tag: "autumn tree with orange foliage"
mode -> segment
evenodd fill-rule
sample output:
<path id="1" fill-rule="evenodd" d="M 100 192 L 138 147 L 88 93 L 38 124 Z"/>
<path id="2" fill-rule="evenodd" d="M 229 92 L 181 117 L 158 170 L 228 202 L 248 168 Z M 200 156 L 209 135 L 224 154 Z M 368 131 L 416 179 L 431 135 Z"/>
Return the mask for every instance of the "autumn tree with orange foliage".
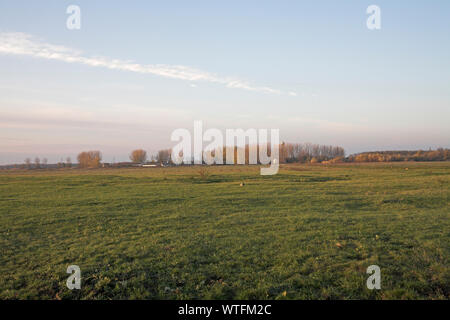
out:
<path id="1" fill-rule="evenodd" d="M 96 168 L 100 167 L 101 162 L 102 158 L 102 155 L 100 151 L 89 151 L 85 152 L 81 152 L 78 156 L 77 158 L 79 165 L 80 168 Z"/>
<path id="2" fill-rule="evenodd" d="M 147 153 L 145 150 L 141 149 L 139 149 L 132 151 L 132 153 L 130 155 L 130 160 L 135 163 L 145 163 L 147 160 Z"/>
<path id="3" fill-rule="evenodd" d="M 375 162 L 416 161 L 450 161 L 450 149 L 439 148 L 436 150 L 431 150 L 425 151 L 421 150 L 415 151 L 387 151 L 367 152 L 349 156 L 347 160 L 349 162 Z"/>

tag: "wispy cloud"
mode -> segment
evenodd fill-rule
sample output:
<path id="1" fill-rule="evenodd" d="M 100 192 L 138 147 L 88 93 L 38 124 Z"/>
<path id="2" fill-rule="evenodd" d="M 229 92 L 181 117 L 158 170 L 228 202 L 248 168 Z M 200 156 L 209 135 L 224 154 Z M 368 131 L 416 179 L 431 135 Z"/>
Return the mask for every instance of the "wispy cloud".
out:
<path id="1" fill-rule="evenodd" d="M 33 57 L 61 61 L 69 63 L 77 63 L 97 67 L 147 74 L 151 74 L 163 77 L 194 82 L 202 81 L 224 85 L 229 88 L 234 88 L 263 93 L 276 94 L 287 94 L 293 96 L 292 92 L 284 92 L 280 90 L 264 86 L 254 86 L 245 81 L 228 77 L 223 77 L 197 69 L 180 65 L 169 65 L 157 64 L 145 65 L 136 63 L 132 61 L 121 60 L 105 57 L 99 57 L 95 56 L 91 57 L 83 55 L 81 51 L 63 46 L 46 43 L 29 34 L 17 32 L 0 32 L 0 53 L 4 54 L 32 56 Z"/>

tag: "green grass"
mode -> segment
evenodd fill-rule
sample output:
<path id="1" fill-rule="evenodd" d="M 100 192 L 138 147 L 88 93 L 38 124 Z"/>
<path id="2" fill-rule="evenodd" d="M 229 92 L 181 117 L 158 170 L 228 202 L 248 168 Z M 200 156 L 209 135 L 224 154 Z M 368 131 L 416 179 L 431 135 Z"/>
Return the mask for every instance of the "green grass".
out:
<path id="1" fill-rule="evenodd" d="M 0 171 L 0 299 L 7 299 L 277 299 L 450 299 L 449 249 L 450 239 L 450 163 L 442 163 L 402 163 L 319 166 L 288 165 L 282 167 L 277 176 L 259 176 L 259 167 L 245 166 L 208 167 L 208 177 L 201 179 L 198 167 L 172 168 L 29 171 Z M 66 287 L 66 268 L 72 264 L 80 265 L 82 275 L 82 289 L 70 291 Z M 367 290 L 366 285 L 366 268 L 373 263 L 381 267 L 381 290 Z"/>

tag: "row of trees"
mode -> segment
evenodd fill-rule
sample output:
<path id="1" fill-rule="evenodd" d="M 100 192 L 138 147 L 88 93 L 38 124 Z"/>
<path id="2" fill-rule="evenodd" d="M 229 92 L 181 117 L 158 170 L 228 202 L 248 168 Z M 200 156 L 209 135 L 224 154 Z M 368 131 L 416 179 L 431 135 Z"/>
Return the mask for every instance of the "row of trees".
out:
<path id="1" fill-rule="evenodd" d="M 436 150 L 431 150 L 425 151 L 421 150 L 415 151 L 390 151 L 368 152 L 358 154 L 349 156 L 346 160 L 349 162 L 379 162 L 402 161 L 450 161 L 450 149 L 439 148 Z"/>
<path id="2" fill-rule="evenodd" d="M 102 153 L 96 149 L 92 151 L 86 151 L 79 153 L 77 157 L 78 165 L 81 168 L 97 168 L 101 166 L 102 157 Z M 48 167 L 47 166 L 48 161 L 45 157 L 41 160 L 39 157 L 35 157 L 34 162 L 29 158 L 24 159 L 24 166 L 29 169 L 35 168 L 35 169 Z M 147 151 L 140 149 L 138 149 L 131 152 L 130 158 L 133 163 L 145 163 L 147 160 Z M 65 163 L 61 158 L 61 161 L 57 163 L 57 167 L 72 167 L 72 162 L 70 157 L 67 157 Z M 167 156 L 164 157 L 167 158 Z"/>
<path id="3" fill-rule="evenodd" d="M 294 143 L 284 143 L 279 145 L 279 159 L 280 163 L 303 163 L 329 161 L 335 159 L 343 159 L 345 156 L 345 151 L 342 147 L 336 146 L 331 146 L 307 143 L 302 144 Z M 245 158 L 243 158 L 246 164 L 250 163 L 251 151 L 256 153 L 257 162 L 260 163 L 259 154 L 259 150 L 261 146 L 251 146 L 247 144 L 245 148 L 231 147 L 223 147 L 222 151 L 223 163 L 226 163 L 227 154 L 233 153 L 234 163 L 237 163 L 239 153 L 243 153 Z M 159 162 L 171 162 L 171 149 L 159 150 L 156 160 Z M 221 149 L 208 151 L 213 158 Z M 267 156 L 271 156 L 271 145 L 267 143 Z"/>
<path id="4" fill-rule="evenodd" d="M 30 169 L 31 168 L 37 168 L 46 167 L 48 162 L 47 158 L 43 158 L 41 162 L 41 160 L 38 156 L 34 159 L 34 163 L 31 159 L 32 158 L 26 158 L 24 162 L 26 167 Z"/>
<path id="5" fill-rule="evenodd" d="M 352 155 L 346 158 L 344 148 L 337 146 L 332 146 L 306 143 L 302 144 L 294 143 L 283 143 L 279 145 L 279 157 L 280 163 L 326 163 L 349 162 L 378 162 L 401 161 L 450 161 L 450 149 L 446 149 L 440 148 L 436 150 L 402 151 L 390 151 L 368 152 Z M 99 150 L 81 152 L 77 157 L 79 168 L 97 168 L 101 166 L 102 154 Z M 224 147 L 222 151 L 223 163 L 227 163 L 227 154 L 233 153 L 234 163 L 238 163 L 238 155 L 241 153 L 245 154 L 245 164 L 250 163 L 251 151 L 256 151 L 258 164 L 259 162 L 259 146 L 253 146 L 246 145 L 244 150 L 237 148 Z M 146 151 L 142 149 L 136 149 L 131 152 L 129 157 L 132 162 L 136 164 L 142 164 L 148 162 L 148 156 Z M 156 155 L 151 158 L 151 162 L 166 163 L 172 163 L 171 157 L 172 149 L 164 149 L 159 151 Z M 37 157 L 33 161 L 29 158 L 25 159 L 25 167 L 30 169 L 33 168 L 44 168 L 48 166 L 48 162 L 46 158 L 41 159 Z M 67 157 L 66 161 L 61 160 L 57 165 L 59 167 L 72 167 L 71 157 Z M 214 157 L 220 149 L 210 151 L 211 156 Z M 267 148 L 268 157 L 271 154 L 270 145 L 268 143 Z"/>
<path id="6" fill-rule="evenodd" d="M 339 159 L 343 159 L 345 156 L 345 150 L 341 147 L 337 146 L 325 145 L 306 143 L 301 144 L 297 143 L 282 143 L 280 146 L 280 163 L 292 163 L 299 162 L 297 163 L 320 162 L 327 161 L 338 158 Z"/>
<path id="7" fill-rule="evenodd" d="M 439 148 L 436 150 L 400 151 L 390 151 L 368 152 L 352 155 L 345 157 L 345 151 L 342 147 L 307 143 L 302 144 L 294 143 L 282 143 L 279 147 L 279 157 L 280 163 L 321 163 L 358 162 L 379 162 L 402 161 L 450 161 L 450 149 Z M 223 157 L 223 163 L 226 163 L 227 153 L 232 152 L 234 155 L 234 163 L 237 163 L 237 159 L 239 151 L 245 151 L 245 163 L 249 164 L 250 146 L 246 144 L 245 150 L 241 150 L 236 147 L 232 148 L 224 147 L 222 151 Z M 171 149 L 158 151 L 157 162 L 171 162 Z M 271 153 L 270 144 L 267 147 L 269 157 Z M 214 157 L 217 151 L 212 150 L 210 155 Z M 259 146 L 256 146 L 258 157 L 259 164 Z"/>
<path id="8" fill-rule="evenodd" d="M 172 149 L 162 149 L 164 150 L 159 150 L 156 156 L 152 156 L 151 158 L 151 162 L 168 163 L 172 162 L 171 161 L 171 157 Z M 129 158 L 134 163 L 146 163 L 148 160 L 147 152 L 145 150 L 141 149 L 137 149 L 137 150 L 132 151 Z"/>
<path id="9" fill-rule="evenodd" d="M 351 162 L 380 162 L 403 161 L 450 161 L 450 149 L 439 148 L 436 150 L 401 151 L 390 151 L 368 152 L 352 155 L 345 157 L 345 150 L 341 147 L 337 146 L 323 145 L 307 143 L 302 144 L 296 143 L 283 143 L 279 145 L 279 157 L 280 163 L 328 163 Z M 171 162 L 171 148 L 164 150 L 160 150 L 156 158 L 158 162 Z M 232 148 L 224 147 L 222 151 L 223 157 L 223 163 L 226 163 L 227 153 L 231 152 L 234 153 L 234 163 L 237 163 L 237 159 L 239 151 L 237 147 Z M 248 164 L 250 155 L 250 145 L 245 145 L 245 163 Z M 259 164 L 259 146 L 256 146 L 258 161 Z M 270 144 L 267 147 L 269 157 L 271 153 Z M 212 150 L 211 156 L 215 156 L 216 151 Z"/>
<path id="10" fill-rule="evenodd" d="M 80 168 L 96 168 L 101 166 L 102 157 L 102 153 L 99 151 L 87 151 L 85 152 L 81 152 L 77 157 Z M 142 149 L 136 149 L 131 152 L 129 156 L 130 159 L 133 163 L 140 164 L 146 163 L 148 159 L 147 152 Z"/>
<path id="11" fill-rule="evenodd" d="M 32 162 L 31 158 L 26 158 L 24 161 L 23 167 L 30 169 L 34 168 L 35 169 L 45 168 L 49 167 L 48 160 L 47 158 L 42 158 L 41 160 L 38 156 Z M 70 167 L 72 166 L 72 162 L 70 157 L 67 157 L 65 163 L 61 158 L 61 161 L 57 163 L 57 167 Z"/>

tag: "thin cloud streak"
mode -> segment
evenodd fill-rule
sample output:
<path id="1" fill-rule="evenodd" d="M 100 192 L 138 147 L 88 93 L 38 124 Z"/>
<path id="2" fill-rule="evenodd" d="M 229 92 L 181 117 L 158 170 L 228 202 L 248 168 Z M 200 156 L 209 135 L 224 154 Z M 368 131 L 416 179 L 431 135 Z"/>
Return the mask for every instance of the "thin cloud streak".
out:
<path id="1" fill-rule="evenodd" d="M 95 67 L 102 67 L 114 70 L 119 70 L 147 74 L 151 74 L 163 77 L 188 81 L 193 82 L 201 81 L 219 84 L 223 85 L 229 88 L 233 88 L 262 93 L 275 94 L 287 94 L 293 96 L 292 92 L 287 93 L 275 88 L 254 86 L 242 80 L 226 77 L 221 77 L 204 71 L 189 67 L 180 65 L 165 65 L 161 64 L 145 65 L 140 64 L 129 61 L 115 59 L 104 57 L 89 57 L 83 56 L 81 51 L 59 45 L 55 45 L 44 42 L 29 34 L 18 32 L 0 32 L 0 53 L 14 55 L 22 55 L 45 59 L 62 61 L 68 63 L 77 63 Z"/>

